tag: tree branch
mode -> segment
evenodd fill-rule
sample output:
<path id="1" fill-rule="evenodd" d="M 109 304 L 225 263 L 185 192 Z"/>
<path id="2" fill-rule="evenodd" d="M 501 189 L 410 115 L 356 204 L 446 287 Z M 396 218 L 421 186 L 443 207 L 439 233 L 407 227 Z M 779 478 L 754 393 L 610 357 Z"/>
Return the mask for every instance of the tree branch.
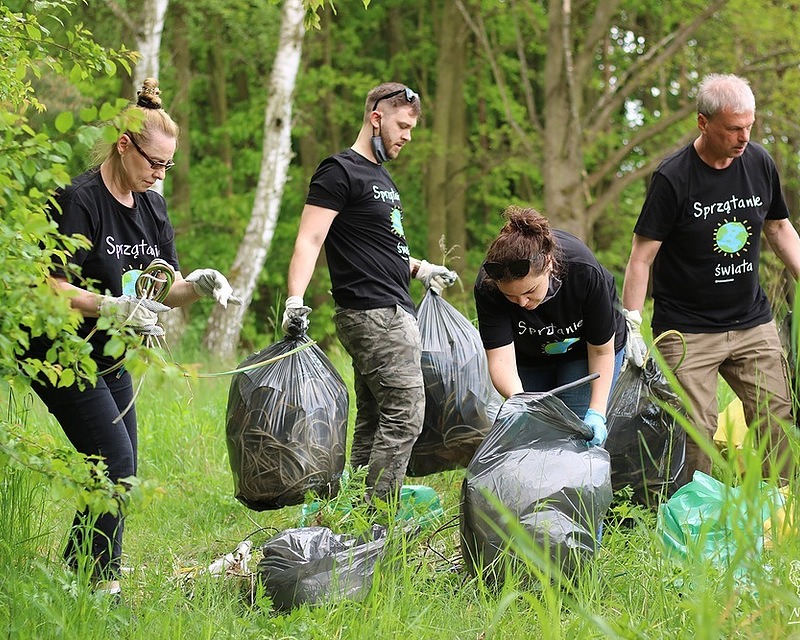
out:
<path id="1" fill-rule="evenodd" d="M 631 94 L 644 86 L 646 77 L 667 60 L 718 10 L 728 2 L 728 0 L 716 0 L 700 14 L 692 22 L 669 34 L 643 55 L 636 58 L 634 63 L 610 90 L 600 99 L 595 108 L 587 116 L 587 121 L 591 120 L 592 124 L 586 128 L 592 130 L 605 129 L 605 124 L 610 117 L 611 113 L 621 108 L 625 101 Z"/>
<path id="2" fill-rule="evenodd" d="M 142 39 L 145 35 L 143 30 L 134 22 L 126 11 L 114 0 L 103 0 L 106 5 L 118 19 L 122 21 L 129 30 L 136 35 L 137 40 Z"/>
<path id="3" fill-rule="evenodd" d="M 577 78 L 582 80 L 586 75 L 588 70 L 592 65 L 593 60 L 597 43 L 604 38 L 608 30 L 611 19 L 616 13 L 621 0 L 605 0 L 597 3 L 595 13 L 592 22 L 584 40 L 581 51 L 577 56 L 575 65 L 576 69 L 575 74 Z"/>
<path id="4" fill-rule="evenodd" d="M 695 132 L 688 132 L 674 144 L 666 150 L 664 154 L 651 157 L 647 162 L 632 171 L 614 179 L 604 191 L 587 207 L 586 212 L 587 219 L 590 225 L 596 221 L 611 202 L 615 200 L 627 187 L 635 181 L 651 174 L 663 159 L 687 145 L 695 136 Z"/>
<path id="5" fill-rule="evenodd" d="M 531 154 L 536 153 L 529 141 L 529 136 L 522 128 L 513 115 L 504 78 L 491 47 L 489 41 L 482 18 L 479 13 L 477 23 L 468 12 L 462 0 L 456 0 L 456 5 L 462 15 L 465 22 L 470 28 L 484 50 L 487 56 L 503 105 L 505 115 L 510 125 L 518 134 L 522 143 L 527 151 Z"/>
<path id="6" fill-rule="evenodd" d="M 660 119 L 652 124 L 637 131 L 628 143 L 616 149 L 614 153 L 606 159 L 604 163 L 589 175 L 588 183 L 591 189 L 604 180 L 608 175 L 617 171 L 623 159 L 629 154 L 632 149 L 666 130 L 689 115 L 694 109 L 694 104 L 688 103 L 668 116 Z"/>

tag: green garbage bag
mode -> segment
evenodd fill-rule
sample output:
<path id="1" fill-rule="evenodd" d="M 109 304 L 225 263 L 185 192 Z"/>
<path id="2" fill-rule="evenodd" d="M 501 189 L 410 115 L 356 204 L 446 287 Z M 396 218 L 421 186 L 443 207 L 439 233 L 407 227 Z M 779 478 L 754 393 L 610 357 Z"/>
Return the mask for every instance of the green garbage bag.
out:
<path id="1" fill-rule="evenodd" d="M 695 471 L 692 481 L 683 486 L 666 502 L 659 506 L 657 530 L 667 550 L 677 557 L 707 560 L 722 568 L 733 568 L 735 574 L 740 575 L 745 571 L 741 564 L 747 559 L 759 556 L 764 548 L 765 526 L 783 506 L 784 498 L 777 488 L 762 483 L 758 496 L 744 496 L 741 487 L 731 487 L 699 471 Z"/>

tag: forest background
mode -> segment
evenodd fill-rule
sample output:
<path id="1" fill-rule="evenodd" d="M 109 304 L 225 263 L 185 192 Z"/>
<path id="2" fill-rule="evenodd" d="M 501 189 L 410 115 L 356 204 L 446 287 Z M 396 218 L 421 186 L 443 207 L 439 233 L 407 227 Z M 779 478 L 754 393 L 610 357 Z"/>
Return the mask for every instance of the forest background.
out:
<path id="1" fill-rule="evenodd" d="M 80 116 L 92 107 L 134 95 L 136 81 L 156 70 L 167 108 L 183 128 L 175 167 L 163 183 L 184 272 L 210 265 L 227 274 L 249 304 L 227 313 L 201 304 L 168 325 L 174 344 L 188 320 L 189 340 L 225 360 L 267 345 L 285 299 L 288 262 L 311 174 L 324 156 L 350 146 L 359 130 L 366 92 L 381 81 L 403 81 L 422 96 L 424 115 L 411 144 L 388 168 L 402 193 L 405 229 L 412 254 L 457 269 L 462 282 L 447 297 L 472 318 L 471 285 L 488 243 L 502 226 L 501 212 L 510 203 L 534 206 L 554 224 L 583 238 L 621 282 L 633 228 L 651 172 L 666 154 L 689 142 L 697 134 L 693 96 L 699 79 L 708 72 L 734 72 L 749 78 L 758 102 L 753 139 L 766 145 L 777 161 L 791 212 L 798 210 L 800 85 L 800 13 L 792 2 L 606 0 L 602 2 L 442 1 L 391 0 L 326 3 L 185 0 L 96 1 L 73 4 L 64 24 L 83 24 L 103 47 L 148 50 L 128 74 L 121 65 L 115 75 L 60 76 L 49 72 L 29 78 L 47 111 L 27 113 L 32 129 L 72 145 L 66 168 L 71 176 L 87 168 L 89 135 L 79 136 Z M 333 340 L 332 304 L 323 256 L 306 298 L 313 310 L 310 334 L 324 345 Z M 287 139 L 264 149 L 274 131 L 287 125 Z M 13 1 L 6 5 L 24 11 L 51 4 Z M 60 128 L 56 121 L 63 112 L 73 113 L 75 125 Z M 163 16 L 160 44 L 153 52 L 148 33 L 158 29 Z M 772 297 L 781 300 L 780 277 Z"/>
<path id="2" fill-rule="evenodd" d="M 95 375 L 84 343 L 74 335 L 79 319 L 46 285 L 50 265 L 76 242 L 59 237 L 46 215 L 49 195 L 89 166 L 89 149 L 98 138 L 118 134 L 115 118 L 145 76 L 159 77 L 166 107 L 183 128 L 176 163 L 164 185 L 184 272 L 209 265 L 226 273 L 248 304 L 221 313 L 206 300 L 192 306 L 189 317 L 172 311 L 168 331 L 173 346 L 203 345 L 197 362 L 235 360 L 274 341 L 284 299 L 288 263 L 310 176 L 321 159 L 350 145 L 358 133 L 367 90 L 385 80 L 402 81 L 420 93 L 425 114 L 409 147 L 388 167 L 402 193 L 405 229 L 413 255 L 454 267 L 462 278 L 445 296 L 473 320 L 471 286 L 486 247 L 503 223 L 500 214 L 509 203 L 532 205 L 587 241 L 621 284 L 633 227 L 651 173 L 661 158 L 696 136 L 694 95 L 698 81 L 708 72 L 734 72 L 749 78 L 759 106 L 752 139 L 766 145 L 778 164 L 787 201 L 796 221 L 800 175 L 800 14 L 794 2 L 606 0 L 580 2 L 374 0 L 370 2 L 158 0 L 116 1 L 6 0 L 0 6 L 0 368 L 3 381 L 0 409 L 0 624 L 13 637 L 108 637 L 120 617 L 97 617 L 98 606 L 40 558 L 54 551 L 76 501 L 101 509 L 114 507 L 114 488 L 72 451 L 39 405 L 14 392 L 20 369 L 67 385 Z M 685 568 L 679 585 L 653 537 L 653 513 L 639 514 L 633 527 L 610 523 L 598 572 L 571 600 L 551 588 L 515 601 L 514 596 L 467 589 L 461 575 L 411 563 L 360 610 L 347 606 L 268 620 L 251 611 L 246 618 L 214 585 L 191 601 L 172 588 L 171 568 L 202 562 L 230 550 L 230 538 L 254 523 L 232 497 L 221 429 L 226 380 L 206 382 L 197 396 L 135 356 L 125 366 L 144 379 L 142 423 L 159 427 L 143 430 L 144 478 L 133 483 L 132 565 L 143 569 L 131 600 L 139 606 L 131 637 L 242 637 L 242 625 L 301 637 L 340 637 L 345 626 L 361 628 L 361 637 L 494 637 L 564 637 L 678 637 L 677 628 L 691 637 L 779 637 L 800 620 L 800 593 L 788 588 L 798 551 L 774 553 L 753 590 L 742 590 L 736 571 L 703 573 L 696 590 L 697 566 Z M 333 336 L 329 287 L 322 259 L 306 300 L 314 308 L 310 331 L 347 377 L 350 369 Z M 792 296 L 772 253 L 764 252 L 762 275 L 780 315 Z M 59 337 L 50 362 L 19 363 L 27 338 L 37 332 Z M 457 507 L 460 474 L 454 472 L 426 478 L 442 495 L 451 514 Z M 296 509 L 269 519 L 270 527 L 292 524 Z M 445 550 L 455 552 L 456 534 Z"/>

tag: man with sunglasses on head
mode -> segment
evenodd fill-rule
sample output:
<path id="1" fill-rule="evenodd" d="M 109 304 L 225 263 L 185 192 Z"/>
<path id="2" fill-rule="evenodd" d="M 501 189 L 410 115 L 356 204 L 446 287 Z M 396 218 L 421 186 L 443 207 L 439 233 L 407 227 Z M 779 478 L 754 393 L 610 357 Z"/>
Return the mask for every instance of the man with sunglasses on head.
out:
<path id="1" fill-rule="evenodd" d="M 597 260 L 585 244 L 571 234 L 550 228 L 548 220 L 533 209 L 509 206 L 504 213 L 507 222 L 490 246 L 474 287 L 479 329 L 487 355 L 490 376 L 495 387 L 506 398 L 525 391 L 548 391 L 595 373 L 600 375 L 589 383 L 566 390 L 557 396 L 594 432 L 589 445 L 602 445 L 607 435 L 606 412 L 609 395 L 624 360 L 626 327 L 617 296 L 614 278 Z"/>
<path id="2" fill-rule="evenodd" d="M 351 456 L 352 467 L 367 467 L 368 499 L 396 497 L 400 489 L 413 445 L 422 429 L 425 397 L 421 367 L 420 337 L 409 287 L 411 276 L 437 292 L 454 283 L 458 275 L 446 268 L 411 257 L 403 229 L 403 210 L 398 190 L 383 164 L 396 158 L 408 142 L 421 114 L 420 98 L 413 90 L 399 83 L 384 83 L 372 89 L 367 96 L 362 126 L 353 147 L 324 159 L 312 177 L 289 269 L 283 328 L 290 336 L 305 333 L 311 309 L 302 300 L 313 274 L 320 250 L 324 244 L 336 309 L 334 320 L 338 337 L 352 358 L 357 409 Z"/>

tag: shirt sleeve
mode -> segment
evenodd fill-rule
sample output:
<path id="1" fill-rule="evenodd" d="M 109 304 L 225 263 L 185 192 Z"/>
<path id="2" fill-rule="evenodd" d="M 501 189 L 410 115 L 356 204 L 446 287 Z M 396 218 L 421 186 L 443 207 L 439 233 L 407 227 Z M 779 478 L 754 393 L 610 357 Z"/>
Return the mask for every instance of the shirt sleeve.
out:
<path id="1" fill-rule="evenodd" d="M 343 167 L 334 158 L 326 158 L 318 167 L 310 182 L 306 203 L 340 212 L 345 208 L 350 196 L 350 181 Z"/>
<path id="2" fill-rule="evenodd" d="M 584 330 L 583 337 L 588 344 L 597 345 L 603 345 L 616 334 L 616 325 L 614 311 L 614 302 L 602 273 L 596 269 L 591 269 L 587 289 L 583 313 L 584 323 Z"/>
<path id="3" fill-rule="evenodd" d="M 672 229 L 679 209 L 679 204 L 674 188 L 662 173 L 657 171 L 653 174 L 642 209 L 634 229 L 635 234 L 654 240 L 664 240 Z"/>
<path id="4" fill-rule="evenodd" d="M 509 314 L 503 312 L 502 305 L 498 303 L 497 296 L 493 296 L 487 285 L 477 282 L 474 288 L 474 295 L 478 320 L 478 328 L 485 349 L 492 349 L 502 347 L 514 342 L 514 337 L 512 320 Z"/>

